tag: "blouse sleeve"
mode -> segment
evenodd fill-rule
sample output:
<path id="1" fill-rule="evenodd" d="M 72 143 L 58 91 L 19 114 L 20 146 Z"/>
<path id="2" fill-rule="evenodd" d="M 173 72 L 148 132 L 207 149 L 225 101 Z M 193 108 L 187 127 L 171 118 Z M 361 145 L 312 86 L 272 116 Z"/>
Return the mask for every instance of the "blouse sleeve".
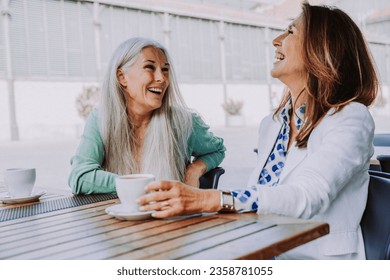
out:
<path id="1" fill-rule="evenodd" d="M 235 200 L 235 207 L 238 212 L 255 212 L 258 210 L 259 206 L 259 201 L 257 191 L 257 187 L 255 186 L 251 186 L 253 187 L 242 189 L 238 189 L 231 191 L 232 194 Z"/>
<path id="2" fill-rule="evenodd" d="M 193 114 L 193 129 L 188 144 L 189 154 L 194 157 L 194 160 L 201 160 L 206 164 L 207 168 L 206 172 L 216 167 L 221 163 L 225 156 L 225 147 L 223 143 L 223 139 L 214 135 L 209 129 L 209 126 L 204 123 L 200 116 Z"/>
<path id="3" fill-rule="evenodd" d="M 68 181 L 68 183 L 74 194 L 112 193 L 116 193 L 115 186 L 115 180 L 116 174 L 102 170 L 102 166 L 104 159 L 105 152 L 104 151 L 104 147 L 98 125 L 98 116 L 96 108 L 90 115 L 86 122 L 83 134 L 75 155 L 72 157 L 71 161 L 72 169 Z"/>

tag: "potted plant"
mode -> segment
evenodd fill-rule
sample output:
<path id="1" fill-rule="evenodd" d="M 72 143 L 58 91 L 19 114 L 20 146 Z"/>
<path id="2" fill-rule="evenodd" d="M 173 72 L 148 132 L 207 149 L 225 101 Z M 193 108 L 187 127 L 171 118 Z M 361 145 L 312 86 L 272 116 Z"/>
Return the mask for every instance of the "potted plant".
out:
<path id="1" fill-rule="evenodd" d="M 97 105 L 100 92 L 100 88 L 97 86 L 92 85 L 90 86 L 84 86 L 81 93 L 77 96 L 76 101 L 76 106 L 79 116 L 80 116 L 85 120 L 86 120 L 93 108 Z"/>
<path id="2" fill-rule="evenodd" d="M 94 85 L 89 85 L 91 86 L 84 86 L 81 92 L 76 98 L 75 103 L 78 114 L 84 121 L 82 124 L 76 124 L 76 137 L 80 137 L 82 133 L 85 122 L 87 118 L 92 110 L 97 104 L 99 99 L 100 89 L 99 87 Z"/>
<path id="3" fill-rule="evenodd" d="M 227 99 L 222 105 L 222 106 L 225 111 L 227 115 L 226 122 L 227 120 L 227 126 L 242 126 L 244 123 L 244 119 L 242 115 L 242 109 L 244 104 L 242 100 Z"/>

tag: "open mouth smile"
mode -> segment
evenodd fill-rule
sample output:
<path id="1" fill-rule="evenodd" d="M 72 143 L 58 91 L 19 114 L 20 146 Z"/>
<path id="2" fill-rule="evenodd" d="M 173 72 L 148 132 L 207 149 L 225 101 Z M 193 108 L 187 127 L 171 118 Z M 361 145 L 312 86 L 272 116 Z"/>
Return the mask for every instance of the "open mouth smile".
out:
<path id="1" fill-rule="evenodd" d="M 284 60 L 285 57 L 286 56 L 281 53 L 277 52 L 275 54 L 275 63 L 279 62 L 283 60 Z"/>
<path id="2" fill-rule="evenodd" d="M 158 95 L 162 94 L 163 91 L 162 88 L 152 87 L 147 89 L 151 92 Z"/>

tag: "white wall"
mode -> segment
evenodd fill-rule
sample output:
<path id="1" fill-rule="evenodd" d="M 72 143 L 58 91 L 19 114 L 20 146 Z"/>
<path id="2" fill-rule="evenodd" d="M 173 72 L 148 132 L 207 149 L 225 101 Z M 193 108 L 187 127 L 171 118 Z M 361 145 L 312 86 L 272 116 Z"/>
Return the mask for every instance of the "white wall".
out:
<path id="1" fill-rule="evenodd" d="M 76 98 L 86 84 L 78 82 L 35 82 L 15 81 L 15 90 L 16 116 L 21 140 L 34 139 L 58 139 L 69 138 L 73 139 L 79 137 L 84 121 L 78 114 L 75 105 Z M 199 112 L 207 123 L 212 126 L 225 126 L 225 115 L 222 105 L 224 98 L 222 84 L 180 84 L 184 98 L 189 106 Z M 271 101 L 275 104 L 276 100 L 270 100 L 267 85 L 253 84 L 228 84 L 227 89 L 227 98 L 244 101 L 243 113 L 246 126 L 257 126 L 262 118 L 270 112 Z M 0 141 L 10 139 L 9 103 L 6 81 L 0 81 Z M 383 88 L 385 103 L 371 110 L 377 125 L 377 132 L 390 132 L 390 96 L 388 88 Z M 284 88 L 280 85 L 273 85 L 272 92 L 281 93 Z"/>
<path id="2" fill-rule="evenodd" d="M 7 84 L 5 80 L 0 80 L 0 140 L 6 139 L 10 139 L 9 110 L 8 102 L 9 103 L 7 88 Z"/>
<path id="3" fill-rule="evenodd" d="M 181 84 L 181 89 L 184 97 L 188 105 L 200 113 L 208 124 L 214 126 L 221 126 L 225 125 L 225 113 L 222 107 L 224 100 L 223 88 L 222 84 L 202 84 L 198 85 L 194 84 Z M 245 125 L 257 125 L 262 118 L 270 112 L 270 103 L 267 85 L 251 84 L 247 85 L 241 84 L 229 84 L 227 87 L 227 98 L 231 98 L 235 100 L 242 100 L 244 104 L 242 112 L 245 120 Z"/>
<path id="4" fill-rule="evenodd" d="M 75 105 L 76 96 L 80 93 L 83 85 L 82 83 L 59 82 L 19 82 L 18 80 L 15 84 L 15 90 L 16 118 L 19 129 L 20 139 L 29 139 L 73 137 L 77 136 L 79 126 L 83 124 L 83 120 L 78 116 Z M 10 123 L 8 110 L 9 104 L 7 88 L 5 83 L 0 83 L 0 90 L 1 132 L 0 140 L 6 140 L 10 139 L 9 124 Z M 4 117 L 3 111 L 8 111 Z"/>
<path id="5" fill-rule="evenodd" d="M 223 88 L 221 84 L 181 84 L 180 88 L 187 105 L 196 111 L 202 116 L 206 123 L 210 125 L 220 125 L 224 123 L 224 112 L 221 105 L 223 102 Z"/>

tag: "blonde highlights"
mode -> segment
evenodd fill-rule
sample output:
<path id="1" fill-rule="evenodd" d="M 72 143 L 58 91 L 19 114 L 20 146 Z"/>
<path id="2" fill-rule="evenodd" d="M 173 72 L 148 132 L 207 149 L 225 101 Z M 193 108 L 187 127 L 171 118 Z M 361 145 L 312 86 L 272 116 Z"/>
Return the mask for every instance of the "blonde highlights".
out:
<path id="1" fill-rule="evenodd" d="M 379 84 L 374 62 L 366 42 L 359 28 L 348 15 L 339 9 L 322 6 L 312 6 L 306 2 L 302 4 L 303 52 L 303 61 L 308 73 L 305 89 L 306 93 L 306 110 L 304 123 L 296 138 L 297 147 L 305 147 L 312 131 L 332 108 L 334 113 L 339 111 L 346 105 L 352 102 L 359 102 L 369 107 L 375 99 L 378 92 Z M 275 113 L 277 115 L 289 99 L 290 93 L 287 93 Z"/>

